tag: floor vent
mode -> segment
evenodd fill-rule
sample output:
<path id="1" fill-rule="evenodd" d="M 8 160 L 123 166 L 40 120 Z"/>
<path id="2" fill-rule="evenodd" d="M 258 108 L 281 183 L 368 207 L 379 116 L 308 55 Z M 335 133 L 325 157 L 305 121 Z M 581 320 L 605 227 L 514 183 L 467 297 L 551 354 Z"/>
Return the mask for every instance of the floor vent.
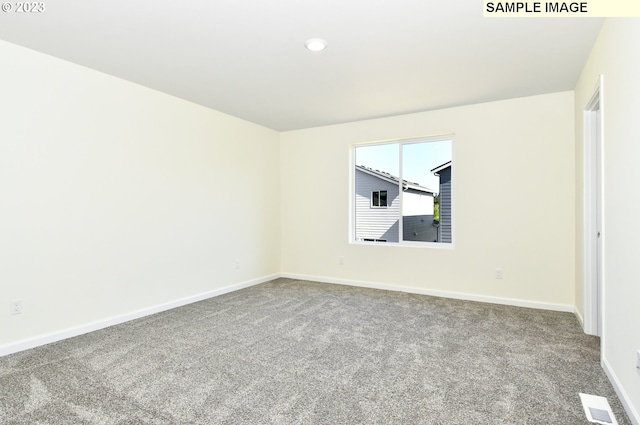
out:
<path id="1" fill-rule="evenodd" d="M 618 425 L 610 406 L 606 398 L 598 396 L 580 393 L 580 396 L 584 410 L 588 420 L 592 423 L 607 425 Z"/>

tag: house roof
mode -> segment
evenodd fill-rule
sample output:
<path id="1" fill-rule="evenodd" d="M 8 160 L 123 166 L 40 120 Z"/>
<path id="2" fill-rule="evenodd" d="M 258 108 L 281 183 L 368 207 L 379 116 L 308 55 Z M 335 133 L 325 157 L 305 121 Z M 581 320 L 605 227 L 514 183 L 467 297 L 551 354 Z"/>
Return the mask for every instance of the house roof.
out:
<path id="1" fill-rule="evenodd" d="M 356 165 L 356 170 L 361 171 L 367 174 L 374 176 L 391 183 L 398 184 L 399 182 L 399 177 L 393 175 L 387 172 L 375 169 L 361 165 Z M 423 186 L 418 183 L 408 181 L 403 179 L 403 190 L 413 190 L 426 193 L 433 194 L 438 193 L 433 190 Z"/>
<path id="2" fill-rule="evenodd" d="M 451 168 L 452 166 L 452 161 L 449 161 L 436 167 L 431 170 L 431 172 L 435 175 L 441 171 L 447 168 Z"/>

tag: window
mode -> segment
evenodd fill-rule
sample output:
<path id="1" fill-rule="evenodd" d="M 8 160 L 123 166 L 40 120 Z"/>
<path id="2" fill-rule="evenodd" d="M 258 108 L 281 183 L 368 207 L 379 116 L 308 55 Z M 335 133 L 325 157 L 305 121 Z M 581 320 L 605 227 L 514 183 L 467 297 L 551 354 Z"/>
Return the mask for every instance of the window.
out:
<path id="1" fill-rule="evenodd" d="M 374 191 L 372 192 L 371 201 L 371 207 L 387 207 L 387 191 Z"/>
<path id="2" fill-rule="evenodd" d="M 380 243 L 416 244 L 425 243 L 450 244 L 453 240 L 452 175 L 452 156 L 453 140 L 448 138 L 406 140 L 389 143 L 355 145 L 353 171 L 354 177 L 351 239 L 357 242 L 369 243 L 373 242 Z"/>

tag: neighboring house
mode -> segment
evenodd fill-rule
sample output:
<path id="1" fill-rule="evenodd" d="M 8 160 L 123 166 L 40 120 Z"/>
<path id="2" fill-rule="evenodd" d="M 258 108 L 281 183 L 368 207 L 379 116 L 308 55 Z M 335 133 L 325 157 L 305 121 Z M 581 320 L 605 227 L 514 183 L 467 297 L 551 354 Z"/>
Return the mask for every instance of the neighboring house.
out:
<path id="1" fill-rule="evenodd" d="M 439 241 L 445 243 L 452 243 L 452 224 L 451 179 L 452 162 L 449 161 L 431 170 L 434 175 L 439 176 L 439 213 L 440 217 L 439 234 Z"/>
<path id="2" fill-rule="evenodd" d="M 401 213 L 399 198 L 399 178 L 388 173 L 356 164 L 355 171 L 355 238 L 359 241 L 392 242 L 399 242 L 399 218 Z M 436 237 L 436 229 L 433 225 L 434 197 L 435 192 L 418 184 L 402 180 L 404 209 L 403 224 L 403 240 L 434 241 Z"/>

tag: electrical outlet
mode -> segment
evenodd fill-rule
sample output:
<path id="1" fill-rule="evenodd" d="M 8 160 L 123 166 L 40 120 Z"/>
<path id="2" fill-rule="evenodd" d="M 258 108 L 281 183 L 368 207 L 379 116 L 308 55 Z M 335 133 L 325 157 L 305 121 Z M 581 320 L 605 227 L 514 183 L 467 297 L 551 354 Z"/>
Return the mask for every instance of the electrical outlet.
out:
<path id="1" fill-rule="evenodd" d="M 503 279 L 503 270 L 499 268 L 497 269 L 496 270 L 495 275 L 496 279 Z"/>
<path id="2" fill-rule="evenodd" d="M 240 260 L 236 260 L 234 263 L 235 270 L 236 269 L 240 269 Z"/>
<path id="3" fill-rule="evenodd" d="M 345 264 L 345 260 L 343 256 L 340 256 L 339 259 L 339 265 L 341 265 L 341 266 Z"/>
<path id="4" fill-rule="evenodd" d="M 637 355 L 636 370 L 639 375 L 640 373 L 640 350 L 637 351 Z"/>
<path id="5" fill-rule="evenodd" d="M 21 314 L 22 312 L 22 300 L 20 299 L 15 299 L 10 301 L 10 314 L 12 315 Z"/>

